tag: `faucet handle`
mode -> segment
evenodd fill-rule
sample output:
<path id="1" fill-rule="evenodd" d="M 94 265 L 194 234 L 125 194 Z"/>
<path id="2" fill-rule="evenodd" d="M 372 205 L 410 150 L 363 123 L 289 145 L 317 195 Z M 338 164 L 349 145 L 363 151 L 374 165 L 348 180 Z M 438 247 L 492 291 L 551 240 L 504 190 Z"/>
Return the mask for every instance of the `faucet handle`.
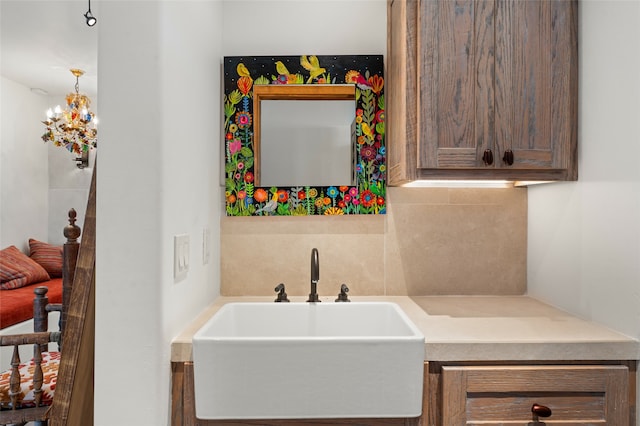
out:
<path id="1" fill-rule="evenodd" d="M 349 289 L 346 284 L 343 283 L 341 286 L 340 292 L 337 299 L 336 298 L 335 302 L 351 302 L 348 298 L 347 294 L 349 291 Z"/>
<path id="2" fill-rule="evenodd" d="M 275 302 L 289 302 L 291 301 L 287 298 L 287 294 L 285 291 L 285 287 L 284 283 L 281 283 L 275 287 L 274 290 L 278 293 Z"/>

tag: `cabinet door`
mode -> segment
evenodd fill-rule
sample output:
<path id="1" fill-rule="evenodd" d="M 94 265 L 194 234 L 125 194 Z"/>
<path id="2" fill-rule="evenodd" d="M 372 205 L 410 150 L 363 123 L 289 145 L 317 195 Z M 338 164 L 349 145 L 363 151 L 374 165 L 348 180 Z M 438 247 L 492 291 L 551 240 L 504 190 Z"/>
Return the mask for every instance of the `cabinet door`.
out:
<path id="1" fill-rule="evenodd" d="M 576 146 L 577 132 L 577 11 L 575 2 L 563 0 L 496 0 L 495 15 L 495 151 L 499 159 L 496 166 L 532 169 L 568 169 Z M 505 150 L 512 150 L 514 162 L 510 167 L 501 161 Z"/>
<path id="2" fill-rule="evenodd" d="M 452 1 L 427 0 L 420 2 L 419 23 L 418 73 L 419 77 L 418 104 L 419 135 L 418 150 L 418 168 L 475 168 L 483 165 L 482 157 L 484 150 L 493 148 L 495 135 L 493 115 L 494 103 L 494 14 L 493 1 L 459 0 Z"/>
<path id="3" fill-rule="evenodd" d="M 579 425 L 630 425 L 629 402 L 629 372 L 627 366 L 611 365 L 607 366 L 486 366 L 464 367 L 444 366 L 442 372 L 443 394 L 442 401 L 443 424 L 452 426 L 481 424 L 486 425 L 529 425 L 533 421 L 532 406 L 537 403 L 548 407 L 553 411 L 550 417 L 539 419 L 546 424 Z"/>

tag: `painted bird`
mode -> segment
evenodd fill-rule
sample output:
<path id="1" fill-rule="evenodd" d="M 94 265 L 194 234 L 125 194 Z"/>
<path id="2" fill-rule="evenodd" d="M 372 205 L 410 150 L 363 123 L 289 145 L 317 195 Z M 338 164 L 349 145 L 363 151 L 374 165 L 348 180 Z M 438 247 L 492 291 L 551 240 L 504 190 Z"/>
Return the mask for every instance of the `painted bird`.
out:
<path id="1" fill-rule="evenodd" d="M 258 209 L 254 212 L 257 214 L 264 212 L 268 214 L 269 213 L 271 213 L 276 210 L 278 197 L 277 193 L 274 193 L 273 196 L 270 201 L 267 202 L 264 207 Z"/>
<path id="2" fill-rule="evenodd" d="M 371 129 L 367 123 L 363 122 L 361 123 L 361 127 L 363 134 L 364 134 L 370 138 L 373 138 L 373 133 Z"/>
<path id="3" fill-rule="evenodd" d="M 279 75 L 288 75 L 290 74 L 287 68 L 282 61 L 276 61 L 275 63 L 276 67 L 276 71 L 277 71 Z"/>
<path id="4" fill-rule="evenodd" d="M 244 77 L 250 77 L 250 73 L 246 66 L 242 63 L 239 63 L 237 66 L 237 72 L 239 76 Z"/>
<path id="5" fill-rule="evenodd" d="M 310 55 L 307 59 L 307 55 L 303 55 L 300 59 L 300 63 L 304 68 L 310 72 L 310 76 L 307 81 L 308 84 L 315 78 L 321 75 L 326 72 L 326 69 L 320 67 L 318 58 L 314 55 Z"/>

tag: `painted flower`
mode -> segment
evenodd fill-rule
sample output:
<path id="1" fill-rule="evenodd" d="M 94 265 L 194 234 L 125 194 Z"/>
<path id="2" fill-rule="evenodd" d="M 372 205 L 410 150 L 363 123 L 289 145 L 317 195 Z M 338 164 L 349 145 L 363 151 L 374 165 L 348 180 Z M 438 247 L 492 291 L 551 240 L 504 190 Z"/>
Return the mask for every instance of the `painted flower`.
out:
<path id="1" fill-rule="evenodd" d="M 360 78 L 360 74 L 358 71 L 354 70 L 349 70 L 345 75 L 345 83 L 357 83 L 359 76 Z"/>
<path id="2" fill-rule="evenodd" d="M 320 77 L 317 79 L 317 83 L 320 84 L 326 84 L 327 82 L 325 77 Z"/>
<path id="3" fill-rule="evenodd" d="M 331 198 L 327 197 L 324 197 L 323 200 L 324 205 L 330 205 L 331 203 Z"/>
<path id="4" fill-rule="evenodd" d="M 332 198 L 335 199 L 339 194 L 338 189 L 334 186 L 332 186 L 327 189 L 327 195 Z"/>
<path id="5" fill-rule="evenodd" d="M 352 187 L 349 191 L 349 195 L 352 197 L 357 197 L 358 193 L 358 191 L 357 187 Z"/>
<path id="6" fill-rule="evenodd" d="M 238 130 L 238 128 L 236 124 L 231 123 L 229 126 L 229 132 L 234 133 Z"/>
<path id="7" fill-rule="evenodd" d="M 238 80 L 237 84 L 239 89 L 245 97 L 246 96 L 247 96 L 251 89 L 253 82 L 254 81 L 250 78 L 252 77 L 245 76 L 241 76 Z"/>
<path id="8" fill-rule="evenodd" d="M 349 189 L 349 187 L 347 186 L 340 186 L 339 189 L 341 193 L 347 192 Z"/>
<path id="9" fill-rule="evenodd" d="M 379 152 L 381 155 L 385 155 L 386 151 L 386 149 L 384 146 L 379 148 Z"/>
<path id="10" fill-rule="evenodd" d="M 317 198 L 314 203 L 316 207 L 320 208 L 323 207 L 324 203 L 323 202 L 323 198 Z"/>
<path id="11" fill-rule="evenodd" d="M 358 163 L 356 166 L 356 171 L 357 173 L 361 173 L 363 169 L 361 163 Z"/>
<path id="12" fill-rule="evenodd" d="M 381 92 L 384 85 L 384 79 L 378 75 L 374 75 L 374 76 L 369 77 L 368 82 L 374 92 L 374 93 L 378 94 Z"/>
<path id="13" fill-rule="evenodd" d="M 254 192 L 254 197 L 256 201 L 260 203 L 264 202 L 268 199 L 268 195 L 266 191 L 264 189 L 260 188 Z"/>
<path id="14" fill-rule="evenodd" d="M 378 196 L 376 201 L 379 206 L 383 206 L 385 204 L 385 200 L 384 197 Z"/>
<path id="15" fill-rule="evenodd" d="M 308 191 L 308 195 L 310 198 L 314 198 L 317 197 L 318 193 L 317 189 L 315 188 L 310 188 Z"/>
<path id="16" fill-rule="evenodd" d="M 360 150 L 360 154 L 363 159 L 367 161 L 372 161 L 376 158 L 377 152 L 377 151 L 374 147 L 366 145 L 363 145 Z"/>
<path id="17" fill-rule="evenodd" d="M 227 140 L 231 140 L 233 137 L 232 133 L 228 132 L 230 133 L 226 133 L 225 137 Z"/>
<path id="18" fill-rule="evenodd" d="M 242 176 L 241 175 L 240 173 L 236 173 L 234 176 L 235 180 L 240 180 Z"/>
<path id="19" fill-rule="evenodd" d="M 376 197 L 370 190 L 366 190 L 361 194 L 360 199 L 364 207 L 371 207 L 375 202 L 376 204 Z"/>
<path id="20" fill-rule="evenodd" d="M 356 119 L 355 120 L 357 124 L 358 124 L 362 123 L 363 119 L 362 120 L 362 116 L 356 116 Z"/>
<path id="21" fill-rule="evenodd" d="M 276 81 L 275 79 L 274 84 L 287 84 L 288 82 L 288 76 L 285 74 L 280 74 L 282 75 L 278 75 Z"/>
<path id="22" fill-rule="evenodd" d="M 244 111 L 237 113 L 235 120 L 237 125 L 241 128 L 246 127 L 251 125 L 252 121 L 252 119 L 251 114 L 245 111 Z"/>
<path id="23" fill-rule="evenodd" d="M 238 195 L 236 196 L 240 199 L 245 199 L 247 194 L 245 190 L 240 190 L 239 192 L 238 190 Z"/>
<path id="24" fill-rule="evenodd" d="M 304 200 L 306 198 L 306 194 L 305 191 L 298 191 L 297 195 L 299 200 Z"/>
<path id="25" fill-rule="evenodd" d="M 237 165 L 237 169 L 240 170 L 242 170 L 244 168 L 244 164 L 243 162 L 239 162 Z"/>
<path id="26" fill-rule="evenodd" d="M 379 170 L 382 174 L 383 173 L 386 171 L 386 166 L 383 164 L 379 166 Z"/>
<path id="27" fill-rule="evenodd" d="M 324 213 L 324 215 L 344 215 L 343 209 L 335 207 L 331 207 L 327 209 L 326 209 Z"/>
<path id="28" fill-rule="evenodd" d="M 254 176 L 252 172 L 246 172 L 244 176 L 244 181 L 247 183 L 252 183 L 254 180 Z"/>
<path id="29" fill-rule="evenodd" d="M 357 142 L 360 146 L 361 145 L 365 144 L 366 140 L 366 138 L 362 135 L 360 135 L 359 137 L 358 135 Z"/>
<path id="30" fill-rule="evenodd" d="M 236 139 L 235 139 L 229 143 L 229 150 L 231 154 L 234 154 L 240 151 L 242 146 L 241 141 L 242 140 Z"/>
<path id="31" fill-rule="evenodd" d="M 347 203 L 352 199 L 351 195 L 347 194 L 345 194 L 343 198 L 344 202 Z"/>
<path id="32" fill-rule="evenodd" d="M 356 116 L 362 116 L 364 112 L 362 108 L 358 108 L 357 110 L 356 108 Z"/>
<path id="33" fill-rule="evenodd" d="M 234 194 L 230 194 L 227 198 L 228 203 L 231 204 L 235 203 L 236 199 L 236 196 Z"/>
<path id="34" fill-rule="evenodd" d="M 385 111 L 383 110 L 378 110 L 376 113 L 375 118 L 376 122 L 384 122 L 385 118 Z"/>
<path id="35" fill-rule="evenodd" d="M 278 202 L 282 203 L 286 203 L 289 197 L 289 193 L 285 190 L 282 189 L 277 191 L 277 196 Z"/>
<path id="36" fill-rule="evenodd" d="M 341 200 L 338 203 L 338 207 L 343 208 L 347 207 L 346 206 L 346 205 L 345 201 Z"/>

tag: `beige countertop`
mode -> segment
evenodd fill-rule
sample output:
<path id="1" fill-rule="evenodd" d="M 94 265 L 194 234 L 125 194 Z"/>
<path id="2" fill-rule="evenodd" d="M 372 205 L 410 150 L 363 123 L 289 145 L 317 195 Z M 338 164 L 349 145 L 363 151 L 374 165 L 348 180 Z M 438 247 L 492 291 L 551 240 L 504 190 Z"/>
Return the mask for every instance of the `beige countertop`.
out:
<path id="1" fill-rule="evenodd" d="M 582 320 L 567 313 L 527 296 L 427 296 L 417 297 L 395 296 L 350 296 L 353 302 L 364 301 L 387 301 L 397 303 L 425 336 L 425 361 L 504 361 L 587 360 L 640 360 L 640 343 L 636 340 L 598 324 Z M 223 304 L 231 302 L 272 302 L 274 297 L 220 297 L 202 313 L 171 342 L 171 362 L 192 361 L 191 340 L 193 335 Z M 305 297 L 290 297 L 292 303 L 304 303 Z M 323 302 L 333 303 L 334 297 L 320 297 Z"/>

